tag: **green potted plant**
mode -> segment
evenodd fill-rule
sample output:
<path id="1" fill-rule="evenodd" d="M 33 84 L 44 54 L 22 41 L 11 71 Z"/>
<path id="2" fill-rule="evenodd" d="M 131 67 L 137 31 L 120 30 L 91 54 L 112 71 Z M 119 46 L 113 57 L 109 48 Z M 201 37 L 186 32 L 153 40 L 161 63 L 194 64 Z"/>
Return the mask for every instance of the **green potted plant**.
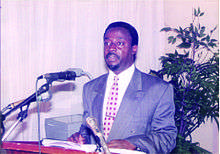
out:
<path id="1" fill-rule="evenodd" d="M 192 143 L 191 135 L 203 122 L 204 124 L 209 117 L 218 124 L 219 108 L 219 67 L 218 44 L 218 40 L 213 39 L 213 33 L 216 29 L 216 27 L 207 33 L 207 28 L 201 25 L 199 20 L 204 14 L 199 8 L 194 10 L 192 22 L 189 26 L 184 28 L 182 27 L 176 28 L 166 27 L 160 30 L 168 33 L 168 43 L 175 46 L 175 50 L 173 53 L 169 53 L 161 57 L 162 69 L 155 73 L 159 76 L 161 76 L 172 84 L 174 88 L 174 99 L 176 110 L 175 117 L 176 125 L 178 129 L 177 144 L 176 148 L 171 153 L 210 153 L 207 151 L 199 147 L 197 143 Z"/>

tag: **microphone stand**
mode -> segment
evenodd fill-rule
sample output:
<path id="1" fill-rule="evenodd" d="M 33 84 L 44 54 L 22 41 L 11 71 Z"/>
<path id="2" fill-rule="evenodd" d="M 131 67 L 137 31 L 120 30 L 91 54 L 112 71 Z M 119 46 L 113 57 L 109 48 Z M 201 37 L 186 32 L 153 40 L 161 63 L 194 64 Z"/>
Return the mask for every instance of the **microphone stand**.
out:
<path id="1" fill-rule="evenodd" d="M 22 102 L 7 112 L 8 113 L 2 114 L 1 120 L 4 121 L 7 116 L 11 113 L 19 108 L 20 108 L 21 111 L 20 112 L 18 115 L 17 119 L 18 119 L 5 134 L 2 139 L 2 141 L 4 141 L 16 127 L 19 123 L 23 121 L 27 116 L 28 110 L 30 103 L 36 101 L 36 96 L 46 92 L 49 90 L 49 84 L 52 82 L 49 82 L 45 84 L 39 88 L 39 90 L 30 96 Z M 24 110 L 21 108 L 25 106 L 27 105 L 27 108 Z"/>

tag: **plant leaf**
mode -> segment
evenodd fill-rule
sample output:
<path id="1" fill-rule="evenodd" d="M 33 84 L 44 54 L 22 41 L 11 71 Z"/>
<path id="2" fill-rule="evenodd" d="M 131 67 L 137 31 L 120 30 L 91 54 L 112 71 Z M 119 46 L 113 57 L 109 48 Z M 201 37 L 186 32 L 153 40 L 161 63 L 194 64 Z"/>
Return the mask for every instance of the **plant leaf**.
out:
<path id="1" fill-rule="evenodd" d="M 172 42 L 173 45 L 176 41 L 176 38 L 174 38 Z"/>
<path id="2" fill-rule="evenodd" d="M 200 6 L 198 9 L 198 14 L 200 14 Z"/>
<path id="3" fill-rule="evenodd" d="M 191 47 L 191 43 L 184 42 L 180 44 L 176 47 L 182 48 L 186 48 L 187 49 Z"/>
<path id="4" fill-rule="evenodd" d="M 162 32 L 163 31 L 167 32 L 172 30 L 173 29 L 169 27 L 165 27 L 160 30 Z"/>
<path id="5" fill-rule="evenodd" d="M 204 12 L 200 13 L 200 16 L 203 16 L 204 14 Z"/>
<path id="6" fill-rule="evenodd" d="M 195 8 L 194 9 L 194 15 L 197 16 L 197 12 Z"/>

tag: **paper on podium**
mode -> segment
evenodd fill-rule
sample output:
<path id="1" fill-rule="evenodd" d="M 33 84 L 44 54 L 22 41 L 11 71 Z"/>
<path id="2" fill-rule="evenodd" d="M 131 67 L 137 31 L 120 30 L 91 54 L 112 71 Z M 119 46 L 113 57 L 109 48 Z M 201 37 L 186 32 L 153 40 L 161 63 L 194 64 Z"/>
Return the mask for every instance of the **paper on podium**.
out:
<path id="1" fill-rule="evenodd" d="M 68 149 L 79 150 L 87 152 L 94 152 L 96 149 L 96 145 L 92 144 L 79 144 L 68 141 L 57 140 L 49 139 L 43 139 L 42 142 L 43 146 L 52 147 L 60 147 Z"/>
<path id="2" fill-rule="evenodd" d="M 96 145 L 92 144 L 79 144 L 68 141 L 57 140 L 49 139 L 43 139 L 42 143 L 44 146 L 53 147 L 60 147 L 68 149 L 79 150 L 87 152 L 95 152 L 96 148 L 97 148 Z M 119 149 L 109 148 L 110 152 L 114 153 L 123 154 L 144 154 L 146 153 L 138 151 L 123 149 Z"/>
<path id="3" fill-rule="evenodd" d="M 114 153 L 123 154 L 146 154 L 146 153 L 139 151 L 131 150 L 123 149 L 119 149 L 109 148 L 110 152 Z"/>

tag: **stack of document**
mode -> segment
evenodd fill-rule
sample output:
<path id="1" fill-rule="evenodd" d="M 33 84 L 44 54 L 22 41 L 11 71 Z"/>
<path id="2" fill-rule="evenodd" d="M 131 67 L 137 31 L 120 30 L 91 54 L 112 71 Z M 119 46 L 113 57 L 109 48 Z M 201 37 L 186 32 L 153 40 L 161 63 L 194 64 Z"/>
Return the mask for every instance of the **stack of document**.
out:
<path id="1" fill-rule="evenodd" d="M 79 150 L 89 152 L 94 152 L 96 149 L 97 148 L 96 145 L 92 144 L 79 144 L 68 141 L 57 140 L 49 139 L 44 139 L 42 140 L 42 144 L 43 146 L 52 147 L 60 147 L 68 149 Z"/>
<path id="2" fill-rule="evenodd" d="M 79 144 L 68 141 L 57 140 L 49 139 L 44 139 L 42 140 L 42 144 L 43 146 L 54 147 L 60 147 L 68 149 L 78 150 L 88 152 L 95 152 L 95 151 L 97 148 L 97 146 L 93 144 Z M 146 154 L 143 152 L 130 150 L 124 149 L 117 149 L 109 148 L 110 152 L 114 153 L 125 154 Z"/>

